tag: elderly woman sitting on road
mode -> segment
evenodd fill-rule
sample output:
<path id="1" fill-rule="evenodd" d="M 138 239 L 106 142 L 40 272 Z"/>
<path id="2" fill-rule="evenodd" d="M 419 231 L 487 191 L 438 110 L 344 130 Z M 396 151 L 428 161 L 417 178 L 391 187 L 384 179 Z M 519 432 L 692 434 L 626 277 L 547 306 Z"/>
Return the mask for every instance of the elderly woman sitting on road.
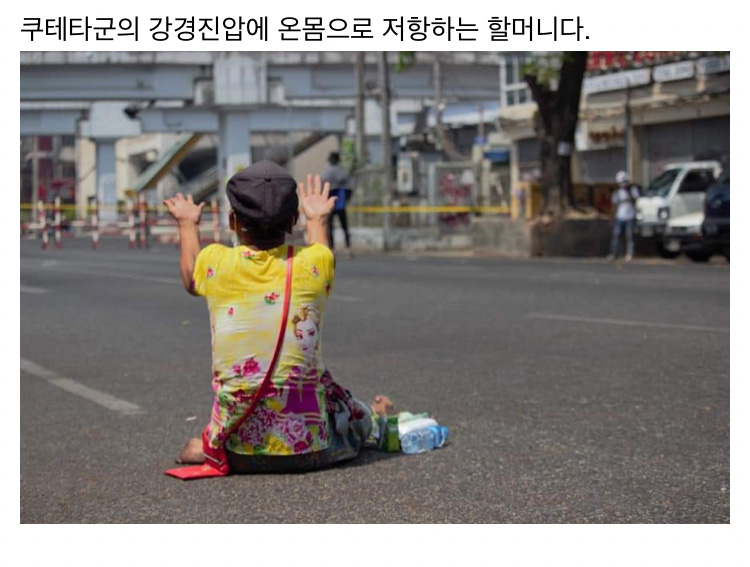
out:
<path id="1" fill-rule="evenodd" d="M 202 476 L 214 476 L 231 472 L 279 472 L 318 469 L 356 456 L 367 441 L 374 442 L 381 430 L 380 419 L 393 405 L 386 396 L 377 396 L 371 407 L 358 401 L 334 381 L 321 358 L 320 338 L 326 304 L 334 281 L 334 256 L 328 246 L 328 219 L 334 207 L 336 197 L 329 197 L 329 186 L 309 175 L 306 184 L 299 184 L 278 165 L 264 160 L 232 176 L 226 188 L 232 209 L 228 220 L 240 243 L 233 248 L 214 243 L 201 250 L 197 228 L 203 204 L 197 205 L 180 194 L 164 202 L 179 226 L 181 276 L 187 291 L 207 298 L 212 336 L 213 378 L 212 383 L 215 394 L 211 418 L 200 439 L 190 439 L 178 456 L 178 463 L 205 463 Z M 285 236 L 297 222 L 299 203 L 307 219 L 308 247 L 285 246 Z M 188 479 L 187 469 L 175 469 L 167 472 Z"/>

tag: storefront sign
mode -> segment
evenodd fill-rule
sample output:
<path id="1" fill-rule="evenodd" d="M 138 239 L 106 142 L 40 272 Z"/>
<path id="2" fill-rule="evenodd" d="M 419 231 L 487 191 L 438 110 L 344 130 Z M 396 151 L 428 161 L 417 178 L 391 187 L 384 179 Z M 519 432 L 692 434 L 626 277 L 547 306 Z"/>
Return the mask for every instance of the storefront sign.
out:
<path id="1" fill-rule="evenodd" d="M 578 124 L 576 132 L 576 150 L 580 152 L 585 152 L 593 150 L 601 150 L 616 147 L 622 147 L 624 144 L 624 124 L 620 121 L 614 123 L 608 121 L 591 123 L 585 120 L 581 120 Z"/>
<path id="2" fill-rule="evenodd" d="M 491 162 L 496 163 L 506 164 L 510 162 L 510 154 L 509 150 L 505 149 L 493 149 L 484 152 L 483 157 Z"/>
<path id="3" fill-rule="evenodd" d="M 653 79 L 657 82 L 665 82 L 688 79 L 693 77 L 695 72 L 693 61 L 683 61 L 654 67 L 653 72 Z"/>
<path id="4" fill-rule="evenodd" d="M 591 141 L 596 144 L 610 144 L 613 142 L 619 142 L 621 144 L 624 140 L 624 129 L 619 129 L 614 127 L 607 130 L 589 130 L 588 134 Z"/>
<path id="5" fill-rule="evenodd" d="M 727 55 L 722 57 L 710 57 L 702 58 L 697 61 L 697 65 L 698 71 L 701 75 L 712 74 L 729 71 L 730 69 L 730 56 Z"/>
<path id="6" fill-rule="evenodd" d="M 625 90 L 628 86 L 633 87 L 640 86 L 649 84 L 651 75 L 649 69 L 637 69 L 639 70 L 626 71 L 586 78 L 583 83 L 583 94 L 589 94 L 617 90 Z"/>

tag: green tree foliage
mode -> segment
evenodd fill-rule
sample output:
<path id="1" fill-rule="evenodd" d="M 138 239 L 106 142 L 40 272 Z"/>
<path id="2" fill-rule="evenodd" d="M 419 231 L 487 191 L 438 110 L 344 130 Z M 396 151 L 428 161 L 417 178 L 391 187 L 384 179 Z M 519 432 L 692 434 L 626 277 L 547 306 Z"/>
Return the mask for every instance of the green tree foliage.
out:
<path id="1" fill-rule="evenodd" d="M 364 164 L 360 164 L 357 159 L 355 144 L 353 140 L 345 138 L 341 141 L 340 152 L 341 164 L 343 168 L 351 172 L 353 172 L 360 168 Z"/>
<path id="2" fill-rule="evenodd" d="M 395 72 L 401 72 L 405 71 L 409 69 L 415 64 L 416 60 L 416 52 L 410 51 L 399 51 L 395 68 Z"/>

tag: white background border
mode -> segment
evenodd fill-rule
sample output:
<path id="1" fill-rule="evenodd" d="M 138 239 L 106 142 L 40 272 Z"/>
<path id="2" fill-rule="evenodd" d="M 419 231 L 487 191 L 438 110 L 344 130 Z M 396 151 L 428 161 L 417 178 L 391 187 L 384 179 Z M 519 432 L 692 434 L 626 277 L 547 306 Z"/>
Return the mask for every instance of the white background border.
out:
<path id="1" fill-rule="evenodd" d="M 19 440 L 15 433 L 19 422 L 19 386 L 16 362 L 19 356 L 19 264 L 16 199 L 19 176 L 16 166 L 18 121 L 18 51 L 23 50 L 287 50 L 496 50 L 577 49 L 600 50 L 734 50 L 733 92 L 747 94 L 747 76 L 743 73 L 746 37 L 741 13 L 728 2 L 693 3 L 621 2 L 538 2 L 531 4 L 458 3 L 443 7 L 433 2 L 331 2 L 227 3 L 147 2 L 138 0 L 120 3 L 82 2 L 7 2 L 3 9 L 3 107 L 7 109 L 4 135 L 0 137 L 6 170 L 7 200 L 3 209 L 2 240 L 8 251 L 2 288 L 9 300 L 2 346 L 8 370 L 2 399 L 5 428 L 5 465 L 2 477 L 3 520 L 12 526 L 19 523 Z M 509 564 L 514 565 L 735 565 L 748 558 L 740 533 L 747 524 L 747 383 L 750 367 L 744 356 L 748 308 L 747 294 L 736 294 L 733 306 L 731 414 L 734 428 L 732 443 L 731 526 L 374 526 L 326 526 L 130 527 L 22 526 L 3 531 L 6 564 L 47 565 L 123 565 L 257 563 L 275 562 L 292 551 L 281 543 L 298 539 L 299 563 L 330 564 L 378 564 L 398 562 L 425 565 Z M 278 19 L 285 16 L 359 17 L 436 16 L 484 20 L 491 16 L 542 17 L 580 15 L 591 39 L 580 44 L 544 41 L 495 43 L 489 42 L 454 42 L 444 47 L 379 39 L 326 44 L 238 42 L 203 44 L 196 42 L 91 43 L 84 45 L 25 41 L 20 29 L 23 17 L 55 17 L 64 15 L 97 17 L 222 16 L 267 16 Z M 732 112 L 732 154 L 743 157 L 748 151 L 746 106 L 740 98 Z M 734 287 L 747 282 L 746 235 L 735 228 L 732 277 Z M 262 556 L 244 554 L 238 543 L 245 533 L 251 549 L 268 549 Z M 746 211 L 747 191 L 736 192 L 734 211 Z"/>

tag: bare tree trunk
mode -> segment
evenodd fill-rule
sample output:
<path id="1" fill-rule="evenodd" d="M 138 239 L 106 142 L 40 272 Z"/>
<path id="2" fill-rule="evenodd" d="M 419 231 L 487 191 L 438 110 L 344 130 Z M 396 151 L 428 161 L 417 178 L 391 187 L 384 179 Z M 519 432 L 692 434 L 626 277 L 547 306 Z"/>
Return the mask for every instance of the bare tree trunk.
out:
<path id="1" fill-rule="evenodd" d="M 571 166 L 571 155 L 558 155 L 558 184 L 560 188 L 561 195 L 567 197 L 562 200 L 563 211 L 569 206 L 575 209 L 577 207 L 575 198 L 574 187 L 572 183 Z"/>
<path id="2" fill-rule="evenodd" d="M 560 174 L 561 184 L 561 189 L 568 205 L 575 208 L 576 204 L 571 175 L 571 157 L 575 147 L 575 135 L 579 114 L 582 85 L 589 53 L 585 51 L 576 51 L 574 52 L 565 52 L 558 91 L 560 97 L 559 104 L 561 120 L 561 126 L 558 141 L 567 145 L 567 150 L 562 157 Z"/>
<path id="3" fill-rule="evenodd" d="M 554 136 L 546 133 L 543 127 L 539 124 L 540 120 L 540 115 L 538 112 L 536 116 L 537 124 L 537 134 L 540 150 L 541 174 L 540 178 L 543 200 L 540 212 L 542 214 L 558 214 L 560 210 L 559 186 L 556 148 Z"/>
<path id="4" fill-rule="evenodd" d="M 526 74 L 525 79 L 537 104 L 536 130 L 540 143 L 541 177 L 544 199 L 542 213 L 559 214 L 569 206 L 575 206 L 575 202 L 571 174 L 571 156 L 574 146 L 574 139 L 579 113 L 581 89 L 588 53 L 584 51 L 563 52 L 563 59 L 560 71 L 557 90 L 552 90 L 550 85 L 540 83 L 536 74 Z"/>

